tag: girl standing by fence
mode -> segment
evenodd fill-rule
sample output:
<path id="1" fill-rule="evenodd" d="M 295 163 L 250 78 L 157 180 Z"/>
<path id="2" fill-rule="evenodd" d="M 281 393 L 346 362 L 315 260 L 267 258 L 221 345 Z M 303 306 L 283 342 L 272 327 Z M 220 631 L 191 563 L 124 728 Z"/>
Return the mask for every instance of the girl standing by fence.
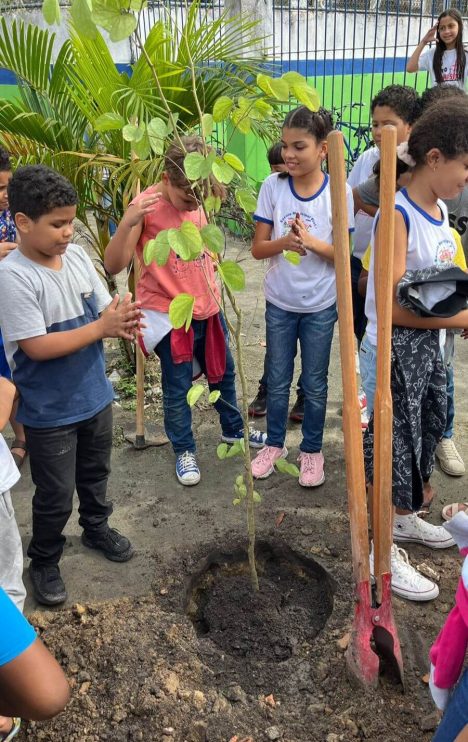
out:
<path id="1" fill-rule="evenodd" d="M 430 76 L 432 86 L 442 84 L 456 85 L 464 90 L 468 73 L 467 54 L 463 45 L 463 20 L 458 10 L 451 8 L 441 13 L 436 24 L 427 32 L 414 51 L 407 64 L 407 72 L 412 73 L 420 71 L 427 71 Z M 437 45 L 422 54 L 424 47 L 435 39 Z"/>

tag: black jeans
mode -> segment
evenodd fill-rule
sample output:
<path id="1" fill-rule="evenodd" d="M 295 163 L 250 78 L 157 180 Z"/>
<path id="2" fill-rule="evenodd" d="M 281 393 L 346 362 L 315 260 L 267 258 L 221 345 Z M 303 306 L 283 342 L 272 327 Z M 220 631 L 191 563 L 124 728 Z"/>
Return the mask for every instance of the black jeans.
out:
<path id="1" fill-rule="evenodd" d="M 61 427 L 44 429 L 25 426 L 25 436 L 30 458 L 31 475 L 36 488 L 32 504 L 32 537 L 27 552 L 35 566 L 57 564 L 62 554 L 65 538 L 62 533 L 72 511 L 75 485 L 79 500 L 79 524 L 91 538 L 107 529 L 107 520 L 112 511 L 112 505 L 106 499 L 107 482 L 110 472 L 110 459 L 112 443 L 112 409 L 109 405 L 92 418 Z"/>
<path id="2" fill-rule="evenodd" d="M 362 264 L 360 259 L 354 256 L 351 256 L 351 275 L 352 293 L 353 313 L 354 333 L 359 345 L 363 338 L 366 328 L 367 322 L 367 318 L 365 314 L 365 298 L 360 295 L 358 291 L 358 282 L 362 269 Z"/>

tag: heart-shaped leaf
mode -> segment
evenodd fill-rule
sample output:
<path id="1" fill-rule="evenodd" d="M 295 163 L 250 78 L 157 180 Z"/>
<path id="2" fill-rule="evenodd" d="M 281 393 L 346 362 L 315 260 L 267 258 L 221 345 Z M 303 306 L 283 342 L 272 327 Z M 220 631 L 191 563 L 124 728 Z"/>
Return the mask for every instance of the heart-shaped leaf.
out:
<path id="1" fill-rule="evenodd" d="M 59 1 L 57 0 L 43 0 L 42 9 L 43 16 L 49 26 L 50 25 L 59 24 L 61 21 L 61 15 Z"/>
<path id="2" fill-rule="evenodd" d="M 213 174 L 216 179 L 220 182 L 225 184 L 229 184 L 233 178 L 235 174 L 235 170 L 226 162 L 220 157 L 216 157 L 212 167 Z"/>
<path id="3" fill-rule="evenodd" d="M 191 387 L 187 393 L 186 398 L 188 403 L 190 407 L 193 407 L 201 396 L 205 390 L 205 387 L 201 384 L 196 384 Z"/>
<path id="4" fill-rule="evenodd" d="M 216 100 L 213 109 L 213 118 L 214 122 L 218 123 L 226 119 L 229 115 L 231 111 L 234 106 L 234 101 L 226 96 L 222 96 Z"/>
<path id="5" fill-rule="evenodd" d="M 200 232 L 193 222 L 189 221 L 184 221 L 179 229 L 172 229 L 168 230 L 168 240 L 171 247 L 183 261 L 188 261 L 194 259 L 200 254 L 203 248 L 203 244 Z"/>
<path id="6" fill-rule="evenodd" d="M 201 123 L 202 125 L 202 132 L 205 137 L 210 137 L 213 131 L 214 120 L 212 115 L 208 113 L 203 114 Z"/>
<path id="7" fill-rule="evenodd" d="M 239 172 L 243 172 L 245 169 L 244 165 L 240 159 L 236 155 L 232 153 L 227 152 L 223 154 L 223 158 L 235 171 Z"/>
<path id="8" fill-rule="evenodd" d="M 218 400 L 220 398 L 221 394 L 220 390 L 213 390 L 209 395 L 208 400 L 210 404 L 215 404 Z"/>
<path id="9" fill-rule="evenodd" d="M 147 125 L 147 133 L 149 138 L 149 142 L 152 150 L 155 154 L 160 155 L 164 153 L 164 144 L 166 136 L 167 126 L 163 120 L 159 118 L 152 118 Z"/>
<path id="10" fill-rule="evenodd" d="M 283 250 L 282 254 L 285 259 L 286 260 L 291 263 L 291 264 L 296 266 L 300 264 L 301 260 L 301 257 L 297 252 L 289 250 Z"/>
<path id="11" fill-rule="evenodd" d="M 99 132 L 104 132 L 114 130 L 118 130 L 122 129 L 125 125 L 125 120 L 120 114 L 112 112 L 107 113 L 103 114 L 96 119 L 94 123 L 94 129 Z"/>
<path id="12" fill-rule="evenodd" d="M 225 239 L 222 230 L 217 226 L 213 224 L 208 224 L 202 228 L 200 233 L 203 242 L 211 252 L 217 253 L 221 253 L 225 246 Z"/>
<path id="13" fill-rule="evenodd" d="M 246 189 L 240 189 L 236 191 L 235 196 L 237 202 L 242 209 L 247 213 L 252 213 L 255 211 L 257 203 L 257 199 L 250 190 Z"/>
<path id="14" fill-rule="evenodd" d="M 233 291 L 239 291 L 245 289 L 245 274 L 239 264 L 232 261 L 224 261 L 218 264 L 218 272 L 223 282 Z"/>
<path id="15" fill-rule="evenodd" d="M 97 28 L 92 18 L 90 0 L 73 0 L 70 9 L 71 16 L 80 34 L 87 38 L 95 39 L 98 33 Z"/>
<path id="16" fill-rule="evenodd" d="M 177 330 L 185 324 L 186 332 L 189 329 L 192 319 L 194 303 L 195 303 L 195 297 L 185 293 L 181 293 L 171 301 L 169 308 L 169 319 L 172 325 Z"/>

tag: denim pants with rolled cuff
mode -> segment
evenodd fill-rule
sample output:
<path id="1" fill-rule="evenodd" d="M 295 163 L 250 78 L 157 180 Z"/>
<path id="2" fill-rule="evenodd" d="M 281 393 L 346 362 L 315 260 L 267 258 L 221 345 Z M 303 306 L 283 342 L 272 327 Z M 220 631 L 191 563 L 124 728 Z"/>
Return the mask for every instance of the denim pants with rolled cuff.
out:
<path id="1" fill-rule="evenodd" d="M 68 425 L 55 428 L 33 428 L 25 426 L 26 441 L 29 453 L 31 474 L 35 489 L 32 505 L 32 537 L 27 551 L 34 566 L 55 565 L 59 562 L 66 539 L 62 532 L 72 512 L 74 491 L 76 486 L 79 502 L 79 524 L 90 538 L 106 531 L 108 518 L 112 511 L 112 505 L 106 498 L 113 435 L 112 406 L 108 404 L 104 409 L 91 418 Z"/>
<path id="2" fill-rule="evenodd" d="M 366 395 L 367 409 L 368 418 L 370 419 L 373 410 L 376 387 L 376 371 L 377 349 L 369 340 L 366 333 L 362 340 L 359 354 L 361 383 Z"/>
<path id="3" fill-rule="evenodd" d="M 192 385 L 193 375 L 193 362 L 174 363 L 172 358 L 170 334 L 169 332 L 158 345 L 155 350 L 161 362 L 164 418 L 165 431 L 172 445 L 175 454 L 179 455 L 187 451 L 195 452 L 196 446 L 192 431 L 192 416 L 191 409 L 187 401 L 187 394 Z M 243 429 L 243 422 L 237 404 L 234 361 L 228 345 L 228 335 L 224 317 L 220 315 L 226 341 L 226 369 L 221 383 L 209 384 L 210 391 L 219 390 L 222 394 L 214 406 L 219 415 L 223 435 L 232 436 Z M 194 333 L 194 354 L 200 365 L 202 372 L 206 371 L 205 358 L 206 320 L 191 320 Z"/>
<path id="4" fill-rule="evenodd" d="M 285 442 L 290 390 L 294 371 L 294 361 L 297 351 L 298 339 L 301 350 L 301 362 L 302 366 L 301 383 L 304 396 L 304 419 L 302 425 L 302 440 L 299 450 L 309 453 L 321 452 L 326 409 L 328 388 L 328 370 L 334 327 L 337 317 L 336 305 L 314 313 L 302 313 L 283 310 L 267 301 L 266 306 L 266 332 L 268 353 L 267 430 L 267 446 L 283 447 Z"/>
<path id="5" fill-rule="evenodd" d="M 432 742 L 453 742 L 468 723 L 468 669 L 466 669 L 463 674 L 450 699 L 440 724 L 435 733 Z"/>

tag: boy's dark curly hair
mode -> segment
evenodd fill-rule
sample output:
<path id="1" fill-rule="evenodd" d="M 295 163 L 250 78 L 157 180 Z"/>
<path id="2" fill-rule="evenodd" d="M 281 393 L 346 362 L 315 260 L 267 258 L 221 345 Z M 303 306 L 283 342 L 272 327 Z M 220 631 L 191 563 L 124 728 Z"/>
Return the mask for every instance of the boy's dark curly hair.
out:
<path id="1" fill-rule="evenodd" d="M 19 211 L 35 221 L 55 208 L 77 205 L 78 200 L 76 191 L 67 179 L 54 170 L 44 165 L 27 165 L 16 170 L 8 185 L 8 192 L 9 208 L 14 218 Z"/>
<path id="2" fill-rule="evenodd" d="M 11 172 L 12 168 L 10 160 L 10 154 L 4 149 L 0 147 L 0 172 Z"/>
<path id="3" fill-rule="evenodd" d="M 420 113 L 419 95 L 414 89 L 408 86 L 394 84 L 386 87 L 379 92 L 373 99 L 371 103 L 371 112 L 373 113 L 376 107 L 381 106 L 385 106 L 389 108 L 401 119 L 408 124 L 413 124 L 418 117 Z"/>

